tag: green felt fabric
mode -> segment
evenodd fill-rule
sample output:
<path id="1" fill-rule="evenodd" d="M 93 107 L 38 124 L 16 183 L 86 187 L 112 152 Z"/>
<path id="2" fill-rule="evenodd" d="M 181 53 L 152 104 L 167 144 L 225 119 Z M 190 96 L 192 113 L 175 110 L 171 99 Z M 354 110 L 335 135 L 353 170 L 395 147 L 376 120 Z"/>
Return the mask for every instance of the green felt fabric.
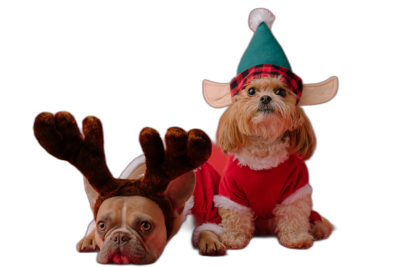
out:
<path id="1" fill-rule="evenodd" d="M 247 69 L 259 64 L 272 64 L 280 66 L 292 70 L 283 50 L 279 44 L 266 24 L 263 21 L 258 27 L 254 35 L 239 64 L 237 74 L 242 72 Z"/>

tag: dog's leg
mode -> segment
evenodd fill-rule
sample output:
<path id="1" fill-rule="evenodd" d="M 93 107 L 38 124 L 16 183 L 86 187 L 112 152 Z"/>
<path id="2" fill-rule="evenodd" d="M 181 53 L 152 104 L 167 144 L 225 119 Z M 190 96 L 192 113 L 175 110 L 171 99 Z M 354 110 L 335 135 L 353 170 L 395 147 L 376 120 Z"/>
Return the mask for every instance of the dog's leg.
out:
<path id="1" fill-rule="evenodd" d="M 222 219 L 221 225 L 223 229 L 223 233 L 221 237 L 222 243 L 228 248 L 234 249 L 238 249 L 246 247 L 252 237 L 254 233 L 254 216 L 251 210 L 239 210 L 219 208 L 218 211 Z"/>
<path id="2" fill-rule="evenodd" d="M 277 223 L 276 230 L 279 241 L 283 246 L 290 248 L 308 248 L 312 246 L 314 237 L 310 234 L 311 230 L 311 226 L 309 222 L 309 218 L 311 211 L 311 196 L 303 198 L 297 200 L 292 203 L 288 204 L 278 204 L 273 211 L 276 218 Z"/>
<path id="3" fill-rule="evenodd" d="M 97 246 L 95 239 L 95 230 L 97 229 L 94 229 L 90 234 L 86 236 L 77 244 L 77 248 L 78 252 L 90 252 L 96 250 Z"/>

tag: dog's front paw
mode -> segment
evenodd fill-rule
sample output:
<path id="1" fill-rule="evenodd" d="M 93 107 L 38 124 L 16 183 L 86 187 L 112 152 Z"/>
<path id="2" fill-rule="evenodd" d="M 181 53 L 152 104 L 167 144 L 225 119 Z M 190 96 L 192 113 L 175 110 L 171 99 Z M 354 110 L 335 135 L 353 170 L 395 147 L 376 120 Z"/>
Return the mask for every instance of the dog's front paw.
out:
<path id="1" fill-rule="evenodd" d="M 282 233 L 278 234 L 279 242 L 284 246 L 288 248 L 292 248 L 305 249 L 310 248 L 313 244 L 313 236 L 308 233 L 297 233 L 291 232 L 289 233 Z"/>
<path id="2" fill-rule="evenodd" d="M 218 256 L 226 254 L 226 247 L 219 241 L 218 237 L 215 233 L 208 231 L 201 231 L 200 236 L 199 251 L 201 255 L 216 256 Z"/>
<path id="3" fill-rule="evenodd" d="M 93 251 L 97 249 L 97 245 L 95 239 L 93 238 L 95 237 L 90 235 L 85 237 L 77 244 L 77 248 L 78 252 L 89 252 Z"/>
<path id="4" fill-rule="evenodd" d="M 221 238 L 222 243 L 229 249 L 241 249 L 247 246 L 250 240 L 246 235 L 237 233 L 235 234 L 231 232 L 231 233 L 226 234 L 224 233 Z"/>

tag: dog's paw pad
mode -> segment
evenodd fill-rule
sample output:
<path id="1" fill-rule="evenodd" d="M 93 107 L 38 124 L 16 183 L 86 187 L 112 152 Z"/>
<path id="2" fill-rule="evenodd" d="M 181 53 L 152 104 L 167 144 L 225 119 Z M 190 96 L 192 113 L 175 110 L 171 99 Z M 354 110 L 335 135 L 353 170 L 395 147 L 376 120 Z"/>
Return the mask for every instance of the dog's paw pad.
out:
<path id="1" fill-rule="evenodd" d="M 226 248 L 222 243 L 217 240 L 214 241 L 206 242 L 204 242 L 199 245 L 199 251 L 201 255 L 216 256 L 218 256 L 226 254 Z"/>
<path id="2" fill-rule="evenodd" d="M 200 233 L 199 253 L 202 255 L 214 256 L 218 256 L 226 254 L 226 248 L 223 243 L 220 242 L 218 237 L 215 233 L 207 231 L 204 231 Z"/>

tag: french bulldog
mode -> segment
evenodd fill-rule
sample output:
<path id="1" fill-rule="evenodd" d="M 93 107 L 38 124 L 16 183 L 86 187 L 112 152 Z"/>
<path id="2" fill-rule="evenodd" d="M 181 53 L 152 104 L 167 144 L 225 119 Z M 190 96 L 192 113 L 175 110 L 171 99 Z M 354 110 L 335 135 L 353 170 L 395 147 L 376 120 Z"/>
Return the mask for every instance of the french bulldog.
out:
<path id="1" fill-rule="evenodd" d="M 60 112 L 54 115 L 50 113 L 41 113 L 36 118 L 34 126 L 35 136 L 43 148 L 53 156 L 71 163 L 84 175 L 85 188 L 95 220 L 89 226 L 86 235 L 77 245 L 78 251 L 85 252 L 99 249 L 96 261 L 103 264 L 111 262 L 119 264 L 147 264 L 155 262 L 161 255 L 167 242 L 177 233 L 183 220 L 190 211 L 206 222 L 195 229 L 193 237 L 194 244 L 199 247 L 200 253 L 206 255 L 223 255 L 227 250 L 219 240 L 222 228 L 217 224 L 220 218 L 216 209 L 207 209 L 209 201 L 204 201 L 213 198 L 213 189 L 204 193 L 204 183 L 216 188 L 214 193 L 218 193 L 219 176 L 209 175 L 202 175 L 208 177 L 218 177 L 210 181 L 196 180 L 194 169 L 200 174 L 214 170 L 206 163 L 211 153 L 211 142 L 207 135 L 200 130 L 192 130 L 187 133 L 182 129 L 175 127 L 168 129 L 165 139 L 166 151 L 159 135 L 154 129 L 145 128 L 141 131 L 139 139 L 144 155 L 133 161 L 118 180 L 112 177 L 106 164 L 103 145 L 103 135 L 101 121 L 95 117 L 87 117 L 83 122 L 83 136 L 80 132 L 73 116 L 67 112 Z M 198 200 L 194 206 L 193 198 Z"/>

